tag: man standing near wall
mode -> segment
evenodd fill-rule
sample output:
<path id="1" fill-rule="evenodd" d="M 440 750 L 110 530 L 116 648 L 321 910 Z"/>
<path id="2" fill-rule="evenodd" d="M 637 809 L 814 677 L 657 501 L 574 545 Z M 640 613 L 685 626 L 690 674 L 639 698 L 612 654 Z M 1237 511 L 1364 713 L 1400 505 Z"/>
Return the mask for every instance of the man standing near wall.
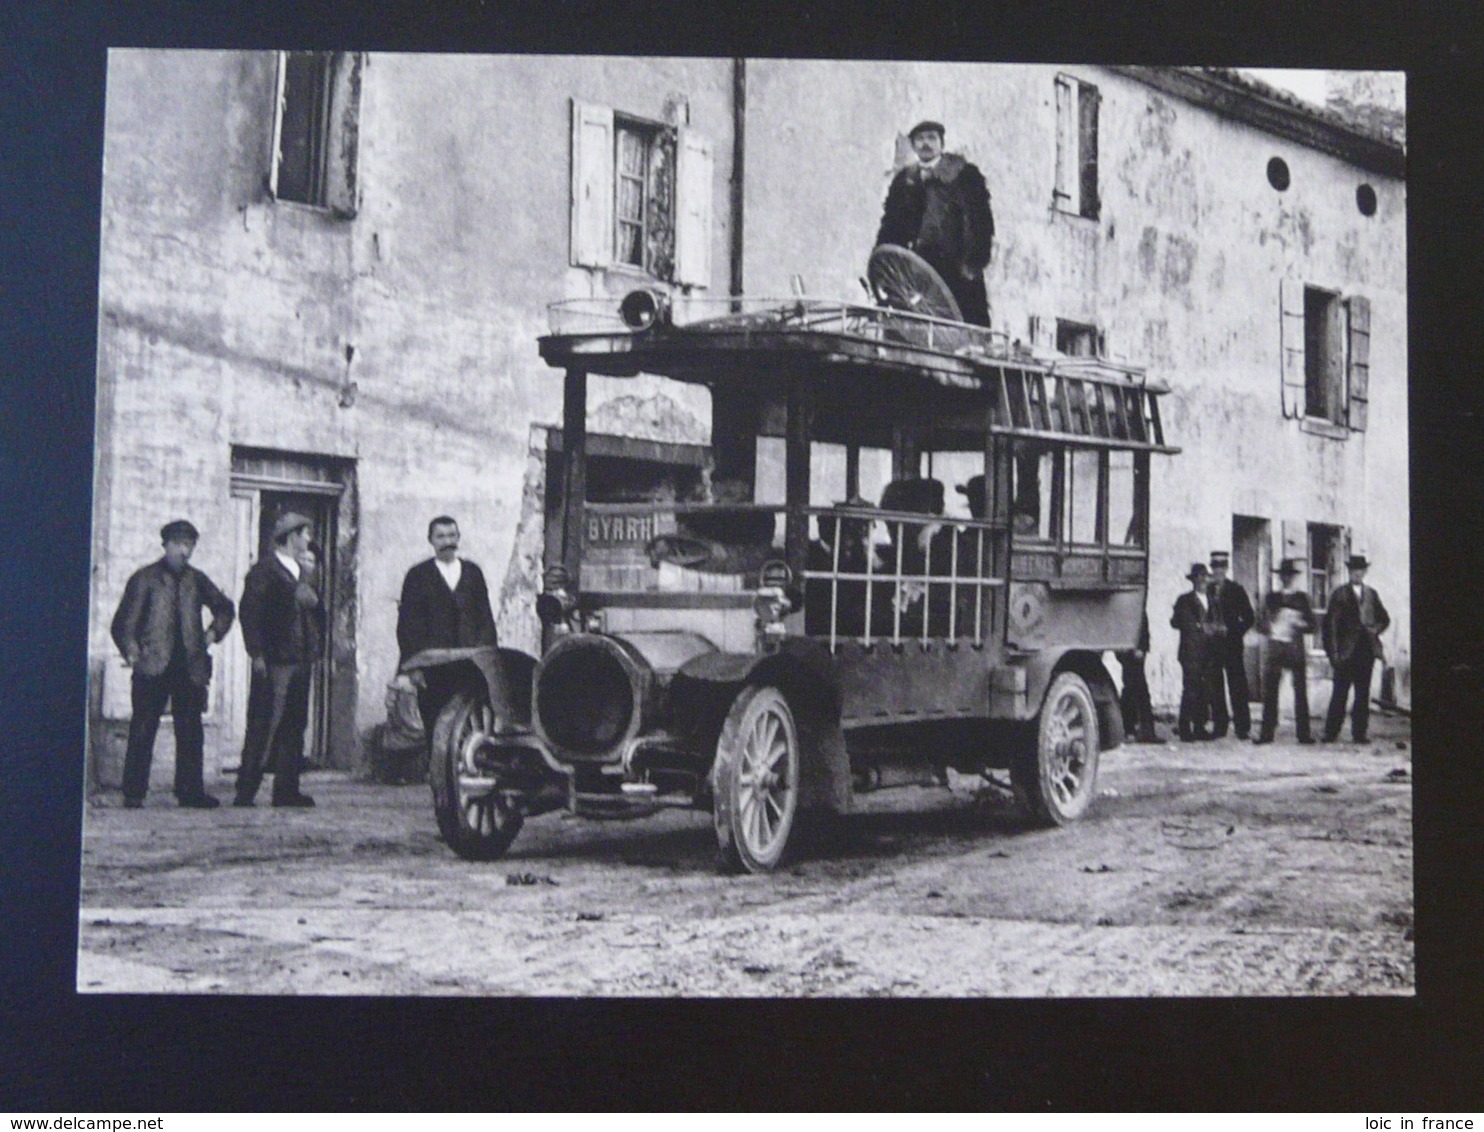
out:
<path id="1" fill-rule="evenodd" d="M 1358 743 L 1367 741 L 1371 679 L 1375 660 L 1383 656 L 1380 635 L 1389 627 L 1390 618 L 1376 590 L 1364 584 L 1369 562 L 1364 555 L 1356 554 L 1348 558 L 1349 583 L 1331 594 L 1323 624 L 1323 643 L 1333 671 L 1333 689 L 1322 738 L 1326 743 L 1337 740 L 1343 722 L 1347 697 L 1354 689 L 1354 702 L 1351 718 L 1352 740 Z"/>
<path id="2" fill-rule="evenodd" d="M 991 255 L 994 226 L 986 180 L 977 167 L 958 154 L 944 154 L 945 127 L 940 123 L 925 119 L 907 134 L 918 160 L 895 175 L 888 192 L 876 244 L 894 244 L 913 250 L 933 267 L 952 291 L 965 321 L 986 327 L 990 324 L 984 274 Z"/>
<path id="3" fill-rule="evenodd" d="M 1208 729 L 1210 680 L 1208 671 L 1211 634 L 1209 602 L 1205 592 L 1209 571 L 1204 563 L 1193 563 L 1187 578 L 1191 583 L 1191 590 L 1177 597 L 1170 624 L 1179 634 L 1178 660 L 1182 670 L 1182 688 L 1177 727 L 1180 740 L 1186 742 L 1206 740 L 1212 737 Z"/>
<path id="4" fill-rule="evenodd" d="M 479 566 L 457 555 L 461 534 L 456 520 L 444 514 L 430 521 L 427 537 L 435 556 L 410 568 L 405 577 L 399 605 L 397 632 L 401 663 L 405 667 L 418 653 L 431 649 L 457 649 L 499 645 L 485 578 Z M 438 715 L 471 676 L 469 665 L 442 664 L 408 670 L 408 675 L 418 690 L 418 703 L 427 743 L 431 744 Z"/>
<path id="5" fill-rule="evenodd" d="M 1257 744 L 1272 743 L 1276 731 L 1280 683 L 1285 670 L 1292 674 L 1297 741 L 1301 744 L 1312 744 L 1306 682 L 1307 650 L 1304 637 L 1316 628 L 1308 594 L 1299 587 L 1298 580 L 1303 573 L 1296 559 L 1281 560 L 1278 572 L 1283 589 L 1266 595 L 1259 627 L 1268 639 L 1264 647 L 1263 680 L 1263 713 L 1259 734 L 1253 741 Z"/>
<path id="6" fill-rule="evenodd" d="M 1237 739 L 1247 739 L 1250 732 L 1249 690 L 1246 678 L 1243 650 L 1243 637 L 1256 621 L 1254 611 L 1245 589 L 1227 576 L 1231 558 L 1227 551 L 1213 551 L 1210 557 L 1212 578 L 1209 589 L 1212 621 L 1220 627 L 1211 643 L 1210 670 L 1213 738 L 1221 738 L 1226 734 L 1229 724 L 1233 724 Z M 1228 689 L 1230 694 L 1230 713 L 1227 706 Z"/>
<path id="7" fill-rule="evenodd" d="M 274 550 L 253 565 L 246 578 L 241 604 L 241 621 L 245 648 L 253 663 L 247 712 L 247 730 L 233 805 L 251 807 L 264 773 L 273 773 L 272 804 L 276 807 L 313 807 L 314 799 L 300 790 L 312 666 L 319 657 L 325 630 L 325 608 L 311 569 L 307 567 L 311 520 L 295 512 L 287 512 L 274 523 Z"/>
<path id="8" fill-rule="evenodd" d="M 141 808 L 148 788 L 154 741 L 165 704 L 170 703 L 176 740 L 174 791 L 180 807 L 210 809 L 219 805 L 218 799 L 205 791 L 203 777 L 203 718 L 212 665 L 206 648 L 222 639 L 232 626 L 235 607 L 203 572 L 187 565 L 200 535 L 188 520 L 171 521 L 160 530 L 165 556 L 131 575 L 111 626 L 111 636 L 132 670 L 132 710 L 123 776 L 124 807 Z M 201 616 L 203 606 L 212 612 L 211 625 L 203 631 Z"/>

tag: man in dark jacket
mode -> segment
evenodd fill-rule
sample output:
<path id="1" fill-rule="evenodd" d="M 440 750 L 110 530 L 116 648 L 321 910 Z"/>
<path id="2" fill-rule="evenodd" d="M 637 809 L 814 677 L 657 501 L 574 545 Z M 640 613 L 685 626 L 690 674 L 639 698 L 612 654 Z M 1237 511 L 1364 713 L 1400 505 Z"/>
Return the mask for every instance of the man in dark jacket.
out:
<path id="1" fill-rule="evenodd" d="M 405 576 L 398 612 L 397 635 L 402 665 L 424 650 L 497 646 L 498 638 L 484 574 L 476 564 L 457 556 L 461 533 L 455 519 L 444 514 L 431 520 L 427 537 L 435 556 L 411 568 Z M 443 708 L 478 673 L 460 664 L 411 669 L 408 674 L 418 691 L 418 702 L 427 741 L 431 745 L 436 721 Z"/>
<path id="2" fill-rule="evenodd" d="M 180 807 L 209 809 L 218 806 L 218 800 L 203 789 L 203 715 L 212 667 L 207 648 L 222 639 L 231 628 L 235 607 L 202 571 L 187 565 L 200 535 L 188 520 L 175 520 L 160 529 L 165 556 L 131 575 L 111 626 L 111 636 L 132 671 L 132 709 L 123 778 L 124 805 L 139 809 L 147 792 L 155 737 L 167 700 L 171 705 L 176 741 L 174 792 Z M 212 623 L 203 631 L 201 613 L 203 606 L 211 611 Z"/>
<path id="3" fill-rule="evenodd" d="M 1226 551 L 1214 551 L 1210 556 L 1211 580 L 1208 592 L 1212 622 L 1220 628 L 1211 643 L 1210 667 L 1212 720 L 1216 739 L 1224 736 L 1230 723 L 1234 723 L 1235 734 L 1240 739 L 1248 739 L 1250 731 L 1249 689 L 1246 678 L 1242 639 L 1255 622 L 1255 614 L 1245 588 L 1227 577 L 1230 559 Z M 1230 714 L 1227 705 L 1228 688 L 1230 693 Z"/>
<path id="4" fill-rule="evenodd" d="M 1182 690 L 1178 720 L 1178 736 L 1185 742 L 1211 739 L 1212 735 L 1208 729 L 1210 682 L 1208 668 L 1213 628 L 1206 588 L 1209 571 L 1205 563 L 1193 563 L 1187 578 L 1192 584 L 1191 590 L 1177 597 L 1170 625 L 1179 632 L 1178 658 L 1182 671 Z"/>
<path id="5" fill-rule="evenodd" d="M 984 271 L 990 259 L 994 229 L 988 189 L 981 171 L 960 155 L 943 153 L 945 128 L 939 122 L 923 121 L 914 126 L 908 136 L 919 161 L 898 172 L 890 185 L 876 242 L 906 247 L 918 254 L 940 274 L 954 295 L 965 321 L 988 327 L 989 316 Z"/>
<path id="6" fill-rule="evenodd" d="M 1296 728 L 1298 743 L 1312 744 L 1306 684 L 1307 650 L 1303 636 L 1316 628 L 1308 594 L 1297 583 L 1303 572 L 1295 559 L 1283 559 L 1277 571 L 1283 586 L 1281 591 L 1269 593 L 1265 599 L 1258 627 L 1265 637 L 1263 673 L 1263 714 L 1259 734 L 1253 743 L 1262 744 L 1273 742 L 1276 730 L 1279 690 L 1283 671 L 1291 672 L 1293 679 Z"/>
<path id="7" fill-rule="evenodd" d="M 254 564 L 246 577 L 241 603 L 241 623 L 246 650 L 252 661 L 246 734 L 233 805 L 251 807 L 265 772 L 273 774 L 272 804 L 277 807 L 312 807 L 315 800 L 300 790 L 312 666 L 321 656 L 326 617 L 319 580 L 309 566 L 310 519 L 289 511 L 276 520 L 273 534 L 274 549 Z"/>
<path id="8" fill-rule="evenodd" d="M 1389 627 L 1390 618 L 1376 590 L 1363 583 L 1369 564 L 1365 556 L 1357 554 L 1348 558 L 1349 583 L 1336 589 L 1330 596 L 1323 624 L 1323 643 L 1333 671 L 1333 690 L 1322 739 L 1329 743 L 1338 738 L 1344 716 L 1347 696 L 1354 690 L 1354 702 L 1351 717 L 1352 740 L 1358 743 L 1367 741 L 1370 691 L 1374 662 L 1383 656 L 1380 635 Z"/>
<path id="9" fill-rule="evenodd" d="M 1147 612 L 1142 615 L 1137 648 L 1117 653 L 1123 677 L 1120 705 L 1125 734 L 1137 743 L 1157 743 L 1161 741 L 1155 722 L 1145 668 L 1145 660 L 1150 647 L 1150 629 Z"/>

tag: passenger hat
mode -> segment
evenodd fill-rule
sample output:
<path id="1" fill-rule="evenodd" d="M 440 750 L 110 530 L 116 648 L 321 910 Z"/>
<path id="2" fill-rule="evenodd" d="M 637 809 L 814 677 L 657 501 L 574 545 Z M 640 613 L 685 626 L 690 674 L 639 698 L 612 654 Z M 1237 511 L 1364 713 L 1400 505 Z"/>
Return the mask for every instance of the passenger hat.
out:
<path id="1" fill-rule="evenodd" d="M 1213 568 L 1217 566 L 1228 566 L 1230 563 L 1230 556 L 1229 552 L 1221 550 L 1211 551 L 1210 558 L 1210 564 Z"/>
<path id="2" fill-rule="evenodd" d="M 1362 568 L 1368 568 L 1369 564 L 1367 557 L 1363 554 L 1351 554 L 1347 560 L 1347 568 L 1353 569 Z"/>
<path id="3" fill-rule="evenodd" d="M 1292 558 L 1283 558 L 1275 572 L 1282 577 L 1291 577 L 1302 573 L 1302 568 L 1297 564 L 1303 560 Z"/>
<path id="4" fill-rule="evenodd" d="M 1189 580 L 1196 580 L 1197 578 L 1209 576 L 1210 571 L 1205 563 L 1201 562 L 1196 562 L 1191 565 L 1190 571 L 1185 577 Z"/>
<path id="5" fill-rule="evenodd" d="M 272 537 L 276 541 L 293 532 L 303 528 L 312 526 L 311 520 L 303 515 L 295 512 L 289 511 L 280 516 L 275 524 Z"/>
<path id="6" fill-rule="evenodd" d="M 199 533 L 196 527 L 186 519 L 178 519 L 165 524 L 161 529 L 160 534 L 162 542 L 186 540 L 199 541 Z"/>
<path id="7" fill-rule="evenodd" d="M 907 134 L 908 139 L 912 140 L 920 133 L 931 131 L 935 131 L 941 136 L 946 136 L 946 130 L 942 123 L 932 120 L 922 120 L 912 127 Z"/>

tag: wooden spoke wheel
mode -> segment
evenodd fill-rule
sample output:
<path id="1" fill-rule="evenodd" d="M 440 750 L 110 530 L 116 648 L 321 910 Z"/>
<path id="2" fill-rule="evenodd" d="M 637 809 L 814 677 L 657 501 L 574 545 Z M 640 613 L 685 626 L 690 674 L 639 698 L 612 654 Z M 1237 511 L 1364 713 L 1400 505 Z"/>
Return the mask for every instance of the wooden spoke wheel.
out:
<path id="1" fill-rule="evenodd" d="M 1025 806 L 1040 824 L 1063 825 L 1082 817 L 1095 796 L 1099 754 L 1099 737 L 1096 707 L 1086 683 L 1075 673 L 1063 672 L 1054 679 L 1046 696 L 1037 726 L 1034 750 L 1018 753 L 1012 768 L 1012 781 Z"/>
<path id="2" fill-rule="evenodd" d="M 723 867 L 756 873 L 771 871 L 782 861 L 795 820 L 799 793 L 800 753 L 797 727 L 787 700 L 776 687 L 750 686 L 741 692 L 733 704 L 719 737 L 714 775 L 714 815 Z"/>
<path id="3" fill-rule="evenodd" d="M 475 755 L 489 740 L 496 719 L 485 697 L 463 692 L 454 696 L 439 715 L 433 736 L 429 774 L 435 814 L 441 836 L 457 855 L 467 860 L 492 861 L 505 853 L 523 825 L 523 814 L 500 792 L 498 777 L 479 767 Z"/>

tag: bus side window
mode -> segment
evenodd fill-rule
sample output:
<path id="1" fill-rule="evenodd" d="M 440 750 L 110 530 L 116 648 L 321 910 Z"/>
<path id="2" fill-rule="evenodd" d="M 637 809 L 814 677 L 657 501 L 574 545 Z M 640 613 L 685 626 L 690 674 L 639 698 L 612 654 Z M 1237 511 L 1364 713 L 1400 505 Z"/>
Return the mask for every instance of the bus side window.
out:
<path id="1" fill-rule="evenodd" d="M 1109 541 L 1111 545 L 1139 546 L 1139 535 L 1135 494 L 1136 484 L 1134 468 L 1134 453 L 1124 450 L 1111 450 L 1109 454 L 1108 483 L 1108 499 L 1109 513 L 1107 527 Z"/>

